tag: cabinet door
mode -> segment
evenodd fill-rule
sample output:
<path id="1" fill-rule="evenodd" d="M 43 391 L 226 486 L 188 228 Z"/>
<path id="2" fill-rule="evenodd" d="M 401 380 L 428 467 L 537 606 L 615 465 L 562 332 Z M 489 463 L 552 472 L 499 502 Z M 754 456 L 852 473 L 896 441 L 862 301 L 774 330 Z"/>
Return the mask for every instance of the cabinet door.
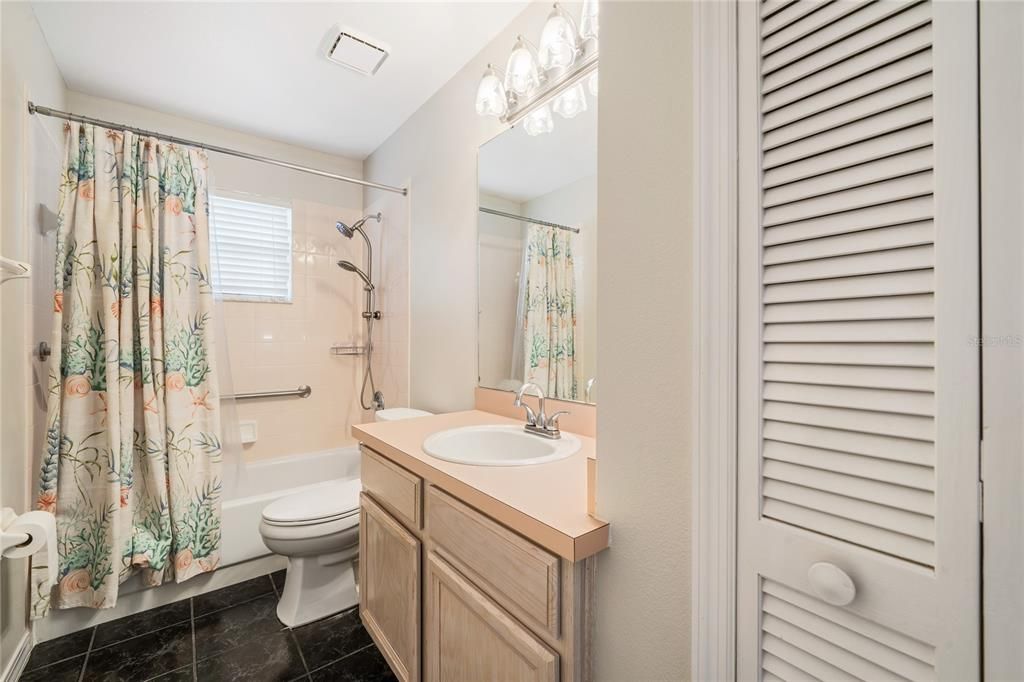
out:
<path id="1" fill-rule="evenodd" d="M 364 493 L 361 497 L 360 530 L 360 615 L 364 625 L 401 682 L 417 682 L 420 678 L 420 561 L 421 543 L 390 515 Z"/>
<path id="2" fill-rule="evenodd" d="M 427 600 L 425 618 L 425 652 L 426 678 L 434 682 L 476 682 L 480 680 L 518 682 L 553 682 L 559 679 L 559 655 L 547 647 L 436 554 L 431 551 L 427 561 Z"/>

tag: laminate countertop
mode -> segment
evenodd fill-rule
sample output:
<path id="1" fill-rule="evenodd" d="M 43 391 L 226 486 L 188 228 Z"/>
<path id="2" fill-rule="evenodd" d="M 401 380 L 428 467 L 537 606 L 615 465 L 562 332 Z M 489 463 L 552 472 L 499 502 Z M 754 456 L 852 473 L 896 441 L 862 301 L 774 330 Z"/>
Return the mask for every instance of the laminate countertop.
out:
<path id="1" fill-rule="evenodd" d="M 457 427 L 496 424 L 522 425 L 522 421 L 476 410 L 387 422 L 376 422 L 352 426 L 353 434 L 362 444 L 463 501 L 544 548 L 570 561 L 578 561 L 601 551 L 608 546 L 609 524 L 587 514 L 587 458 L 595 455 L 595 442 L 593 438 L 573 434 L 582 442 L 580 450 L 567 458 L 546 464 L 518 466 L 482 466 L 453 463 L 435 458 L 422 450 L 423 441 L 433 433 Z"/>

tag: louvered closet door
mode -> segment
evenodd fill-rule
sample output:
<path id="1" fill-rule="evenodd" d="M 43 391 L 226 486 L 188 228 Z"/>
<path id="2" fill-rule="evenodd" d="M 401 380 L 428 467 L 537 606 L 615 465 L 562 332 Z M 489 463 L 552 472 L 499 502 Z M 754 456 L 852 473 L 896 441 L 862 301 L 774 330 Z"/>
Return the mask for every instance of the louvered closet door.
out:
<path id="1" fill-rule="evenodd" d="M 978 328 L 976 6 L 971 2 L 740 1 L 740 208 L 738 670 L 740 680 L 971 679 L 979 677 L 978 348 L 970 342 Z"/>

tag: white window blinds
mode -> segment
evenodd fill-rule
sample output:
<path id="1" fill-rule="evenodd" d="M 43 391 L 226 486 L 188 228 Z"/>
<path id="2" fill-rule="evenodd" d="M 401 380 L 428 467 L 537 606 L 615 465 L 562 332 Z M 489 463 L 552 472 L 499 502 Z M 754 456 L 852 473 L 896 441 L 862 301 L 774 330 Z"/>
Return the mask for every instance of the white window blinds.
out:
<path id="1" fill-rule="evenodd" d="M 222 196 L 211 195 L 210 202 L 211 240 L 215 291 L 225 299 L 231 300 L 291 302 L 291 208 L 280 204 L 261 203 Z"/>

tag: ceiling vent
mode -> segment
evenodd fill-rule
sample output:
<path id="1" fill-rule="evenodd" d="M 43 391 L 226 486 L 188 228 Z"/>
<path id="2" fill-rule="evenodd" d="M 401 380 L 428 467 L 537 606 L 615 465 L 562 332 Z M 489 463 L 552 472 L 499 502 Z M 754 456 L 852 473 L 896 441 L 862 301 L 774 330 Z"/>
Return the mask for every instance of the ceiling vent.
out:
<path id="1" fill-rule="evenodd" d="M 327 58 L 336 63 L 365 75 L 372 75 L 376 73 L 389 54 L 386 48 L 371 43 L 346 31 L 341 31 L 330 46 L 327 52 Z"/>

